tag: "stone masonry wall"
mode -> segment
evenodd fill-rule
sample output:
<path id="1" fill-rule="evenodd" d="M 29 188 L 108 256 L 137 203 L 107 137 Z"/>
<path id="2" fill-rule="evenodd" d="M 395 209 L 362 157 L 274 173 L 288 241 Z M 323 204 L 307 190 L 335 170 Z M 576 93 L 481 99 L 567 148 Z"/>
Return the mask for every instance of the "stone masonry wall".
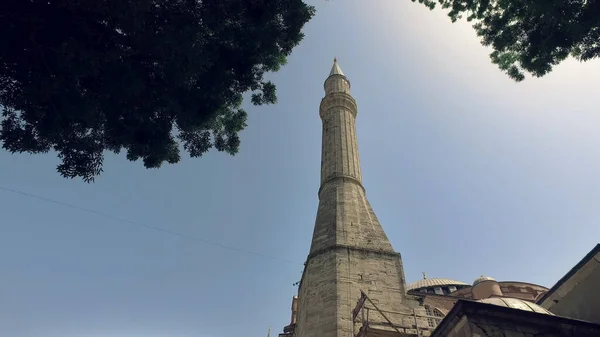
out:
<path id="1" fill-rule="evenodd" d="M 326 253 L 316 256 L 307 261 L 300 285 L 298 297 L 299 303 L 295 336 L 314 337 L 336 336 L 337 307 L 337 300 L 335 278 L 337 264 L 331 253 Z"/>
<path id="2" fill-rule="evenodd" d="M 321 184 L 334 177 L 339 176 L 354 178 L 360 183 L 362 180 L 355 123 L 356 111 L 356 104 L 354 100 L 350 95 L 341 93 L 335 93 L 324 98 L 321 103 L 320 114 L 322 121 L 322 139 Z"/>
<path id="3" fill-rule="evenodd" d="M 415 296 L 421 297 L 423 305 L 427 305 L 433 308 L 437 308 L 445 315 L 453 308 L 456 303 L 460 298 L 453 297 L 449 296 L 430 294 L 419 294 Z"/>
<path id="4" fill-rule="evenodd" d="M 337 245 L 343 245 L 383 251 L 393 253 L 394 251 L 366 196 L 362 187 L 353 181 L 339 179 L 328 183 L 322 188 L 317 213 L 310 252 L 313 254 L 321 250 Z"/>
<path id="5" fill-rule="evenodd" d="M 401 260 L 399 254 L 370 251 L 341 246 L 337 246 L 309 259 L 299 293 L 299 302 L 298 321 L 296 336 L 307 337 L 353 337 L 352 311 L 360 297 L 360 290 L 364 291 L 379 309 L 384 311 L 386 316 L 394 323 L 410 329 L 416 324 L 413 314 L 413 308 L 419 308 L 419 302 L 407 299 L 404 290 L 404 277 Z M 369 321 L 382 323 L 386 320 L 375 310 L 370 310 Z M 420 319 L 419 325 L 424 329 L 427 325 L 426 320 Z M 416 314 L 422 316 L 423 312 L 421 307 Z M 368 302 L 367 307 L 374 308 Z"/>

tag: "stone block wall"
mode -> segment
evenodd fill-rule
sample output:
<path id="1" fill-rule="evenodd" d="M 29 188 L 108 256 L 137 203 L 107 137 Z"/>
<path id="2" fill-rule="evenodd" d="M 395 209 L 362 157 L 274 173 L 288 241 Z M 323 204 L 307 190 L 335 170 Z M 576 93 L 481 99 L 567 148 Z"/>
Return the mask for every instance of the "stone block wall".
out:
<path id="1" fill-rule="evenodd" d="M 428 305 L 432 308 L 437 308 L 445 315 L 453 308 L 456 303 L 460 298 L 453 297 L 449 296 L 430 294 L 426 294 L 420 295 L 420 294 L 416 296 L 420 296 L 423 305 Z"/>
<path id="2" fill-rule="evenodd" d="M 365 303 L 372 308 L 375 304 L 393 323 L 413 328 L 415 324 L 412 314 L 414 308 L 420 308 L 418 301 L 406 297 L 404 286 L 404 276 L 400 254 L 365 250 L 347 246 L 336 246 L 309 259 L 300 287 L 299 296 L 298 321 L 296 331 L 297 337 L 352 337 L 356 332 L 356 327 L 352 321 L 352 313 L 363 290 L 374 303 Z M 385 318 L 375 310 L 370 310 L 369 320 L 375 322 L 385 322 Z M 423 328 L 427 327 L 427 322 L 420 318 L 419 323 Z"/>

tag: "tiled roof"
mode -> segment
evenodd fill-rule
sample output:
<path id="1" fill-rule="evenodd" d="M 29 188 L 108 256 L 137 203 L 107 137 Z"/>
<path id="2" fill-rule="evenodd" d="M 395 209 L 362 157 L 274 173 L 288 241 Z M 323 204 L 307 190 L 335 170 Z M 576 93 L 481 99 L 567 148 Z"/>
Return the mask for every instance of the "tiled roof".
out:
<path id="1" fill-rule="evenodd" d="M 450 279 L 440 278 L 429 278 L 427 279 L 422 279 L 418 281 L 411 284 L 407 285 L 407 291 L 416 289 L 432 287 L 440 286 L 461 285 L 470 285 L 463 282 Z"/>
<path id="2" fill-rule="evenodd" d="M 486 281 L 494 281 L 496 280 L 490 277 L 482 275 L 474 281 L 473 286 L 474 286 L 481 282 Z"/>
<path id="3" fill-rule="evenodd" d="M 478 300 L 478 302 L 507 307 L 517 309 L 539 313 L 544 314 L 553 315 L 552 313 L 540 306 L 534 303 L 519 299 L 515 298 L 501 297 L 494 297 L 485 299 Z"/>

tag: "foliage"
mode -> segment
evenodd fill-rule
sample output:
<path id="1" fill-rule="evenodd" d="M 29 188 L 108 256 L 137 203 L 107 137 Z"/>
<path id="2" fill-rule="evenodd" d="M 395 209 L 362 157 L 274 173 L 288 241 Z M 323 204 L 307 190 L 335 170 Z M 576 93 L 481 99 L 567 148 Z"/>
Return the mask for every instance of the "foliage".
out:
<path id="1" fill-rule="evenodd" d="M 431 9 L 438 3 L 444 8 L 449 10 L 448 14 L 453 22 L 465 16 L 468 21 L 475 21 L 474 27 L 484 46 L 491 46 L 494 50 L 490 55 L 492 62 L 496 64 L 514 80 L 523 81 L 525 71 L 539 78 L 550 72 L 553 67 L 571 55 L 581 61 L 586 61 L 600 56 L 600 0 L 417 0 Z"/>
<path id="2" fill-rule="evenodd" d="M 199 157 L 213 147 L 233 155 L 238 151 L 240 143 L 239 133 L 246 125 L 246 113 L 240 108 L 243 93 L 253 91 L 252 103 L 256 105 L 277 103 L 275 84 L 262 79 L 266 73 L 279 70 L 292 50 L 303 39 L 302 28 L 314 14 L 314 8 L 298 0 L 3 0 L 0 5 L 0 104 L 3 108 L 0 135 L 4 148 L 13 153 L 42 153 L 55 150 L 62 162 L 57 168 L 62 177 L 79 177 L 91 182 L 101 171 L 105 150 L 118 153 L 124 148 L 130 161 L 142 159 L 146 168 L 159 168 L 163 162 L 176 163 L 180 160 L 180 144 L 193 157 Z"/>

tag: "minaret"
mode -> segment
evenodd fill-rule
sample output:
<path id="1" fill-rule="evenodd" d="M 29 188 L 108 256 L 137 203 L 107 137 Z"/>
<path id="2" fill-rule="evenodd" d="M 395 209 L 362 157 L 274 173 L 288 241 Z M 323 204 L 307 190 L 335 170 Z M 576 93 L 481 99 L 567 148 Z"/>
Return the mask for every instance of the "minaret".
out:
<path id="1" fill-rule="evenodd" d="M 319 201 L 312 241 L 299 289 L 296 337 L 352 337 L 353 326 L 351 313 L 360 297 L 360 290 L 365 292 L 382 311 L 405 312 L 416 303 L 406 299 L 404 274 L 400 254 L 394 251 L 367 199 L 362 180 L 356 131 L 357 104 L 350 92 L 350 82 L 334 58 L 334 64 L 324 85 L 325 95 L 320 104 L 320 117 L 322 121 L 322 149 L 320 189 L 318 193 Z"/>

